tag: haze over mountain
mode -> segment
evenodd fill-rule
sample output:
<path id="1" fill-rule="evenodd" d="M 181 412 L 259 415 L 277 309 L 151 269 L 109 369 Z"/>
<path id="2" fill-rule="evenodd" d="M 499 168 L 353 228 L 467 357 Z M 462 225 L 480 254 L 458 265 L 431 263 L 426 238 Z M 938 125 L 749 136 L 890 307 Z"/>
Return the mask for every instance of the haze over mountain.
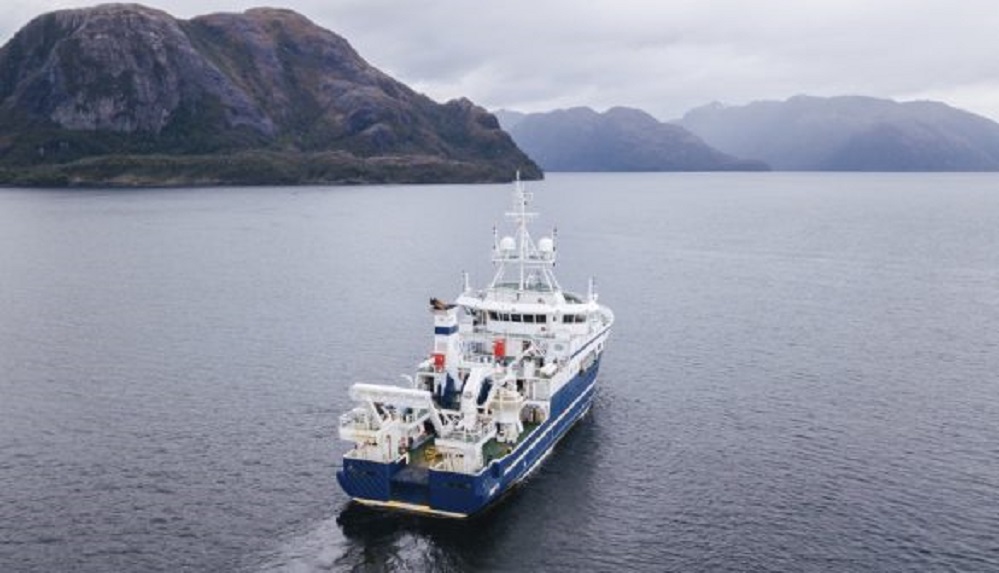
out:
<path id="1" fill-rule="evenodd" d="M 519 168 L 524 178 L 540 177 L 540 171 L 500 128 L 495 117 L 464 98 L 440 105 L 369 65 L 341 37 L 288 10 L 261 8 L 238 14 L 214 14 L 181 21 L 161 11 L 137 5 L 114 4 L 48 13 L 32 20 L 0 49 L 0 182 L 19 184 L 190 184 L 245 183 L 485 181 L 509 180 Z"/>
<path id="2" fill-rule="evenodd" d="M 765 162 L 742 160 L 714 149 L 684 128 L 659 121 L 643 111 L 617 106 L 601 114 L 584 106 L 545 113 L 526 114 L 512 111 L 500 111 L 496 114 L 504 128 L 508 130 L 518 145 L 541 165 L 543 169 L 553 171 L 714 171 L 767 170 Z"/>
<path id="3" fill-rule="evenodd" d="M 779 170 L 886 171 L 999 171 L 999 124 L 989 119 L 936 102 L 922 101 L 901 103 L 889 100 L 855 96 L 829 97 L 796 96 L 785 101 L 761 101 L 742 106 L 729 107 L 715 103 L 692 110 L 676 123 L 699 135 L 707 143 L 727 153 L 759 159 Z"/>

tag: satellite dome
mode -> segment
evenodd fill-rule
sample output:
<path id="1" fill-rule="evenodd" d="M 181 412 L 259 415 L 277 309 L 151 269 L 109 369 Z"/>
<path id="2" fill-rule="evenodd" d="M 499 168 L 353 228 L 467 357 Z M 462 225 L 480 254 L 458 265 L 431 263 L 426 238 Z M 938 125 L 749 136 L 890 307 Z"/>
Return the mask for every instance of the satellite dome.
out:
<path id="1" fill-rule="evenodd" d="M 544 237 L 539 240 L 538 244 L 538 248 L 540 252 L 545 253 L 550 253 L 554 252 L 554 242 L 552 238 L 548 237 Z"/>
<path id="2" fill-rule="evenodd" d="M 499 247 L 501 251 L 514 251 L 516 248 L 516 243 L 515 239 L 511 236 L 505 236 L 500 240 Z"/>

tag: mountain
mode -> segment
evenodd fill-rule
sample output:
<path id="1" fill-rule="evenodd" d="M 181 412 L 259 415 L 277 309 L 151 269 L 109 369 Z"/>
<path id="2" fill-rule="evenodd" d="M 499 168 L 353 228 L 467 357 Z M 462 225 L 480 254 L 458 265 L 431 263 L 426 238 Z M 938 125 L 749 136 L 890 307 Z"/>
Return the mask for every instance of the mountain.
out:
<path id="1" fill-rule="evenodd" d="M 541 172 L 500 127 L 495 117 L 464 98 L 440 104 L 416 92 L 366 63 L 343 38 L 288 10 L 257 8 L 238 14 L 214 14 L 181 21 L 161 11 L 134 4 L 112 4 L 43 14 L 26 25 L 0 51 L 0 182 L 11 184 L 118 184 L 122 185 L 207 184 L 274 184 L 352 182 L 505 181 L 519 169 L 525 178 L 540 178 Z"/>
<path id="2" fill-rule="evenodd" d="M 526 113 L 513 110 L 501 109 L 493 112 L 503 129 L 508 131 L 515 128 L 528 114 Z"/>
<path id="3" fill-rule="evenodd" d="M 517 144 L 540 164 L 543 169 L 553 171 L 707 171 L 730 170 L 767 170 L 767 166 L 762 161 L 744 161 L 715 150 L 684 128 L 660 122 L 645 112 L 631 108 L 615 107 L 601 114 L 585 106 L 543 113 L 520 114 L 516 112 L 499 112 L 498 116 Z"/>
<path id="4" fill-rule="evenodd" d="M 823 98 L 797 95 L 785 101 L 762 101 L 743 106 L 727 107 L 716 103 L 692 110 L 676 123 L 699 135 L 709 144 L 727 153 L 764 160 L 778 170 L 892 171 L 999 171 L 999 124 L 983 117 L 935 102 L 923 101 L 901 103 L 889 100 L 855 96 Z"/>

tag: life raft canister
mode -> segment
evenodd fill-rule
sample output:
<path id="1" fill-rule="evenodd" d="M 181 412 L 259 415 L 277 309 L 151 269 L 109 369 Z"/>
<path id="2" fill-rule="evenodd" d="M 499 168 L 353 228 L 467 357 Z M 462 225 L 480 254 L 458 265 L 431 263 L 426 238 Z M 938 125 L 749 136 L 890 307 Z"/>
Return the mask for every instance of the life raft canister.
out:
<path id="1" fill-rule="evenodd" d="M 496 359 L 500 359 L 504 357 L 506 353 L 505 348 L 506 347 L 504 339 L 495 339 L 493 342 L 493 354 Z"/>

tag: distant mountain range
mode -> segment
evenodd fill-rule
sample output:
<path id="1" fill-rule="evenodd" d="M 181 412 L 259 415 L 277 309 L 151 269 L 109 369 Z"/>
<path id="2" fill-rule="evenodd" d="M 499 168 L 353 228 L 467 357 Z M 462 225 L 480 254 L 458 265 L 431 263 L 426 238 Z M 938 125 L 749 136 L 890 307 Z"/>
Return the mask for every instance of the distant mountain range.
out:
<path id="1" fill-rule="evenodd" d="M 661 122 L 645 112 L 636 109 L 616 107 L 601 114 L 585 106 L 570 109 L 528 114 L 504 110 L 495 112 L 501 124 L 511 135 L 519 146 L 546 170 L 555 171 L 710 171 L 767 170 L 768 166 L 763 161 L 743 160 L 713 148 L 683 127 Z"/>
<path id="2" fill-rule="evenodd" d="M 936 102 L 922 101 L 901 103 L 889 100 L 855 96 L 822 98 L 797 95 L 785 101 L 761 101 L 742 106 L 729 107 L 716 103 L 692 110 L 675 123 L 699 135 L 707 143 L 726 153 L 762 160 L 779 170 L 888 171 L 999 171 L 999 124 L 986 118 Z"/>
<path id="3" fill-rule="evenodd" d="M 182 21 L 158 10 L 132 4 L 110 5 L 48 13 L 31 21 L 0 49 L 0 183 L 23 185 L 148 185 L 499 181 L 510 180 L 518 169 L 525 178 L 539 178 L 542 172 L 512 141 L 491 114 L 463 98 L 440 105 L 369 65 L 341 37 L 288 10 L 257 8 L 241 14 L 215 14 Z"/>
<path id="4" fill-rule="evenodd" d="M 547 171 L 615 171 L 750 170 L 770 168 L 779 170 L 884 171 L 999 171 L 999 123 L 937 102 L 904 102 L 857 96 L 821 98 L 798 95 L 785 101 L 765 101 L 732 107 L 714 103 L 689 111 L 682 119 L 663 124 L 638 109 L 613 108 L 602 114 L 585 107 L 527 114 L 504 110 L 494 113 L 516 142 Z"/>

